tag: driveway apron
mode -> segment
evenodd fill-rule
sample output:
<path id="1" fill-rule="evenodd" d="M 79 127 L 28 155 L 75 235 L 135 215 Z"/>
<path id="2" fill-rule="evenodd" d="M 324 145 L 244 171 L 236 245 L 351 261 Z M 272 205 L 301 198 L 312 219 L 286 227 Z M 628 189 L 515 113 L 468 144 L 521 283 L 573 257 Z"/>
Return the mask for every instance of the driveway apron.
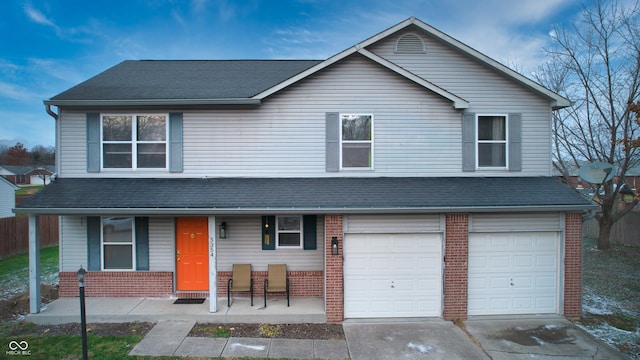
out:
<path id="1" fill-rule="evenodd" d="M 350 354 L 352 360 L 390 359 L 486 359 L 490 359 L 479 347 L 474 344 L 467 334 L 451 322 L 434 320 L 422 322 L 386 322 L 382 323 L 358 322 L 345 322 L 343 326 Z"/>

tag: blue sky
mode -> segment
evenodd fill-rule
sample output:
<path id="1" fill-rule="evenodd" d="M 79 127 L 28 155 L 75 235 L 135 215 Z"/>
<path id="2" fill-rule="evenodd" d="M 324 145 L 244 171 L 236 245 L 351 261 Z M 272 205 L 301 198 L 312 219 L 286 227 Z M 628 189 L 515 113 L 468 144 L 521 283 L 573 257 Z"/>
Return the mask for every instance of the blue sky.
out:
<path id="1" fill-rule="evenodd" d="M 0 144 L 12 146 L 19 141 L 29 148 L 38 145 L 53 146 L 55 142 L 54 120 L 45 112 L 43 101 L 127 59 L 325 59 L 412 16 L 416 17 L 493 58 L 526 73 L 544 61 L 540 49 L 551 40 L 549 35 L 552 25 L 573 20 L 583 10 L 580 0 L 316 0 L 193 0 L 189 1 L 173 0 L 35 0 L 29 1 L 5 0 L 0 2 L 0 132 Z"/>

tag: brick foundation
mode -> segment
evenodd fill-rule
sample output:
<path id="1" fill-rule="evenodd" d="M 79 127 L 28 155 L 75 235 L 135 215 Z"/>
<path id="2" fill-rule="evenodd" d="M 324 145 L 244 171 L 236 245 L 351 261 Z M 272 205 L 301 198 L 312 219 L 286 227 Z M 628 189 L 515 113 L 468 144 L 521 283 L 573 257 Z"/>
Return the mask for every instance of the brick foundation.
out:
<path id="1" fill-rule="evenodd" d="M 565 238 L 564 279 L 564 311 L 563 315 L 570 320 L 578 320 L 581 316 L 582 302 L 582 215 L 579 213 L 566 213 L 565 218 Z"/>
<path id="2" fill-rule="evenodd" d="M 322 297 L 324 294 L 323 288 L 324 284 L 324 271 L 287 271 L 287 275 L 290 283 L 290 297 Z M 268 275 L 268 271 L 252 271 L 252 276 L 254 291 L 254 297 L 263 297 L 264 293 L 264 282 Z M 218 272 L 218 297 L 227 297 L 227 284 L 232 275 L 230 270 L 225 272 Z M 234 292 L 233 297 L 249 297 L 249 292 L 244 293 L 240 292 Z M 270 297 L 286 297 L 286 293 L 274 293 L 267 295 Z"/>
<path id="3" fill-rule="evenodd" d="M 445 320 L 467 319 L 468 295 L 468 214 L 446 214 L 446 223 L 445 256 L 444 281 L 444 307 L 443 316 Z"/>
<path id="4" fill-rule="evenodd" d="M 325 306 L 326 312 L 327 322 L 332 323 L 344 321 L 344 293 L 343 270 L 343 215 L 327 215 L 325 218 L 325 236 L 326 274 L 325 278 L 326 294 Z M 331 239 L 335 236 L 338 240 L 338 251 L 339 255 L 332 255 L 331 248 Z"/>
<path id="5" fill-rule="evenodd" d="M 173 294 L 173 272 L 108 272 L 89 272 L 86 273 L 85 282 L 85 294 L 89 297 L 167 297 Z M 76 272 L 59 272 L 59 297 L 75 297 L 79 296 L 78 281 Z"/>

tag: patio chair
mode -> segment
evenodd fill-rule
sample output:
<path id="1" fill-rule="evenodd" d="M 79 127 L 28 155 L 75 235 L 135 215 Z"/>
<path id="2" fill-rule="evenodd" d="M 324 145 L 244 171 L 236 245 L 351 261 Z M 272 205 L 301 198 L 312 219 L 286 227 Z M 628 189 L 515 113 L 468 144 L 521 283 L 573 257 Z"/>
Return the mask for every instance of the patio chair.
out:
<path id="1" fill-rule="evenodd" d="M 268 306 L 267 305 L 267 293 L 286 292 L 287 296 L 287 306 L 290 306 L 289 299 L 289 280 L 287 276 L 286 264 L 268 264 L 268 276 L 264 283 L 264 307 Z"/>
<path id="2" fill-rule="evenodd" d="M 251 264 L 233 264 L 232 271 L 232 278 L 228 280 L 228 289 L 227 293 L 228 297 L 228 307 L 230 307 L 230 302 L 231 292 L 250 292 L 251 302 L 251 306 L 253 306 L 253 286 L 251 276 Z"/>

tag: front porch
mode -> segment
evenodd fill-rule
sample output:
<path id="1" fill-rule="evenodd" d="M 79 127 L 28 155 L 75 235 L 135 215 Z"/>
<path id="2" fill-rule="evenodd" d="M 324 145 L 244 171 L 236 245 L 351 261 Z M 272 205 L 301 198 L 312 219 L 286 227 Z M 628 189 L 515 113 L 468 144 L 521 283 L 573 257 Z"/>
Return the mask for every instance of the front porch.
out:
<path id="1" fill-rule="evenodd" d="M 287 308 L 286 298 L 269 298 L 265 309 L 263 297 L 254 297 L 254 306 L 251 308 L 249 298 L 233 298 L 231 307 L 227 307 L 227 298 L 219 298 L 217 302 L 218 311 L 214 313 L 209 312 L 209 298 L 201 304 L 174 304 L 176 298 L 138 298 L 130 297 L 122 298 L 88 297 L 86 301 L 87 323 L 132 322 L 156 322 L 162 320 L 194 320 L 200 323 L 323 323 L 327 322 L 323 299 L 318 297 L 292 297 Z M 27 320 L 39 324 L 56 324 L 80 322 L 80 299 L 76 298 L 60 298 L 44 306 L 40 313 L 34 313 L 27 315 Z"/>

